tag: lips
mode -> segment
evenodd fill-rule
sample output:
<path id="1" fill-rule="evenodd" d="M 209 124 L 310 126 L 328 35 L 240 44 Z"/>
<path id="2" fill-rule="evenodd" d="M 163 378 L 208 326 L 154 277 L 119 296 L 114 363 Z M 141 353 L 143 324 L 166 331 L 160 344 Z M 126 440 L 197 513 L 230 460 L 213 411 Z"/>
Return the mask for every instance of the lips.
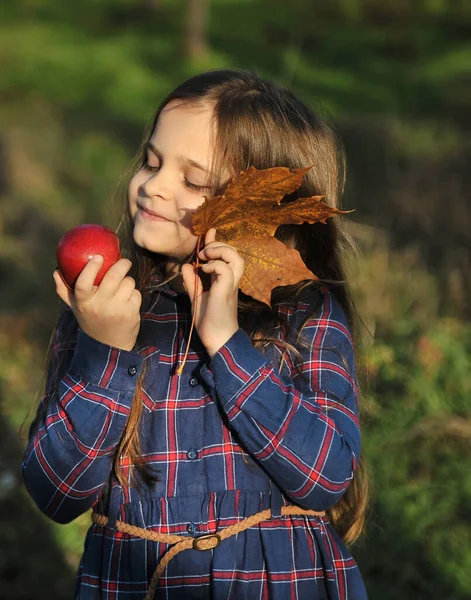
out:
<path id="1" fill-rule="evenodd" d="M 170 220 L 159 214 L 144 206 L 138 204 L 138 208 L 141 213 L 143 213 L 143 217 L 151 218 L 154 220 L 166 221 L 168 222 Z"/>

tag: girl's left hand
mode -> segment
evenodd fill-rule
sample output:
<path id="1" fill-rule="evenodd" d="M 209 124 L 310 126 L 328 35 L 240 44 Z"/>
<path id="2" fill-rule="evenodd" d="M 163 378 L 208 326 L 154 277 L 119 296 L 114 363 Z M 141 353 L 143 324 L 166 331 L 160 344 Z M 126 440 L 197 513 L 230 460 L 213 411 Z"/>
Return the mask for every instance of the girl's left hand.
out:
<path id="1" fill-rule="evenodd" d="M 210 229 L 205 236 L 205 245 L 199 254 L 200 260 L 208 261 L 200 265 L 201 270 L 210 276 L 210 287 L 208 291 L 204 291 L 201 279 L 194 271 L 193 265 L 189 264 L 182 265 L 182 273 L 183 281 L 192 303 L 195 308 L 195 282 L 197 299 L 196 308 L 195 327 L 208 353 L 212 357 L 230 338 L 239 328 L 237 315 L 239 282 L 243 274 L 244 266 L 244 261 L 235 248 L 221 242 L 216 241 L 216 229 Z"/>

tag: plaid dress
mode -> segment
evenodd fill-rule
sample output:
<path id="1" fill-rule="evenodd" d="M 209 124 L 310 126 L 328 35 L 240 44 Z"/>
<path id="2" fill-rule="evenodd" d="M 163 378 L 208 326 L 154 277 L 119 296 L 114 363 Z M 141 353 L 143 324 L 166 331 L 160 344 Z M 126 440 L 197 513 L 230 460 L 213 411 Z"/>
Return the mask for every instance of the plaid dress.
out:
<path id="1" fill-rule="evenodd" d="M 292 504 L 322 512 L 337 502 L 348 487 L 361 451 L 353 352 L 346 316 L 328 288 L 311 289 L 292 302 L 278 307 L 284 324 L 276 332 L 279 339 L 286 339 L 304 323 L 299 358 L 286 359 L 279 368 L 281 351 L 273 343 L 262 352 L 254 347 L 246 332 L 240 328 L 210 361 L 197 335 L 193 334 L 190 351 L 182 375 L 175 374 L 185 352 L 191 319 L 189 298 L 164 286 L 146 300 L 138 343 L 131 353 L 104 345 L 77 329 L 73 344 L 64 342 L 59 326 L 49 373 L 53 373 L 59 357 L 66 352 L 67 371 L 60 378 L 58 394 L 52 394 L 52 375 L 46 390 L 52 399 L 38 427 L 31 433 L 23 464 L 25 484 L 40 509 L 53 520 L 65 524 L 89 509 L 109 517 L 108 526 L 90 525 L 77 575 L 76 598 L 83 600 L 143 600 L 158 561 L 170 548 L 169 544 L 145 540 L 116 530 L 116 519 L 156 532 L 193 536 L 215 532 L 270 507 L 273 518 L 222 541 L 218 547 L 210 551 L 185 550 L 172 559 L 159 581 L 155 598 L 170 600 L 202 599 L 225 600 L 364 600 L 367 596 L 357 565 L 326 516 L 281 516 L 281 506 Z M 128 417 L 138 377 L 145 365 L 140 439 L 142 458 L 157 478 L 156 483 L 122 488 L 113 471 L 113 460 Z M 132 467 L 122 457 L 121 464 L 130 482 Z"/>

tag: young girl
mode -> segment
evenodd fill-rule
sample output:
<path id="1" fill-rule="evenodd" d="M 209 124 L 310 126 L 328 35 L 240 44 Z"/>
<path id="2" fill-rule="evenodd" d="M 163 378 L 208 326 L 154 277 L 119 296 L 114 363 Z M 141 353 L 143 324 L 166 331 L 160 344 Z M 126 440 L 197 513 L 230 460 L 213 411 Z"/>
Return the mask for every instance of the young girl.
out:
<path id="1" fill-rule="evenodd" d="M 219 70 L 192 77 L 169 95 L 157 111 L 130 182 L 124 219 L 130 260 L 122 258 L 108 272 L 98 287 L 92 285 L 103 260 L 97 255 L 84 267 L 73 292 L 66 288 L 57 270 L 54 275 L 58 295 L 68 306 L 61 315 L 52 341 L 46 391 L 32 428 L 23 464 L 27 488 L 41 510 L 56 522 L 67 523 L 92 507 L 92 520 L 77 577 L 76 598 L 120 600 L 180 599 L 361 600 L 367 597 L 359 571 L 345 544 L 354 540 L 362 530 L 366 500 L 365 480 L 362 471 L 353 339 L 354 313 L 341 262 L 342 240 L 338 216 L 324 224 L 280 226 L 275 237 L 299 251 L 305 263 L 322 280 L 274 289 L 271 308 L 244 295 L 237 289 L 245 266 L 236 249 L 217 240 L 217 231 L 209 230 L 200 254 L 201 272 L 195 275 L 192 265 L 197 239 L 191 227 L 191 216 L 207 196 L 220 194 L 232 177 L 252 165 L 259 169 L 281 166 L 297 168 L 313 165 L 300 189 L 288 199 L 323 194 L 328 204 L 338 206 L 343 180 L 341 153 L 336 137 L 330 128 L 287 90 L 240 70 Z M 189 336 L 196 289 L 196 327 L 182 374 L 178 374 Z"/>

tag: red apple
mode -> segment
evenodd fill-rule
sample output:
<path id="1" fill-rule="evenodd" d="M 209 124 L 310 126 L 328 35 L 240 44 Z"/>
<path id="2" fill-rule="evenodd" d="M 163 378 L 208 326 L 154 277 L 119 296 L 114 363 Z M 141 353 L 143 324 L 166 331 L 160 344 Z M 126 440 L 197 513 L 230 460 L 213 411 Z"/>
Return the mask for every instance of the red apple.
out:
<path id="1" fill-rule="evenodd" d="M 56 254 L 58 268 L 66 284 L 72 289 L 80 273 L 92 256 L 99 254 L 104 258 L 103 265 L 98 273 L 94 283 L 98 285 L 109 268 L 121 258 L 119 240 L 116 234 L 110 229 L 104 226 L 95 224 L 83 224 L 68 231 L 63 235 L 58 244 Z"/>

